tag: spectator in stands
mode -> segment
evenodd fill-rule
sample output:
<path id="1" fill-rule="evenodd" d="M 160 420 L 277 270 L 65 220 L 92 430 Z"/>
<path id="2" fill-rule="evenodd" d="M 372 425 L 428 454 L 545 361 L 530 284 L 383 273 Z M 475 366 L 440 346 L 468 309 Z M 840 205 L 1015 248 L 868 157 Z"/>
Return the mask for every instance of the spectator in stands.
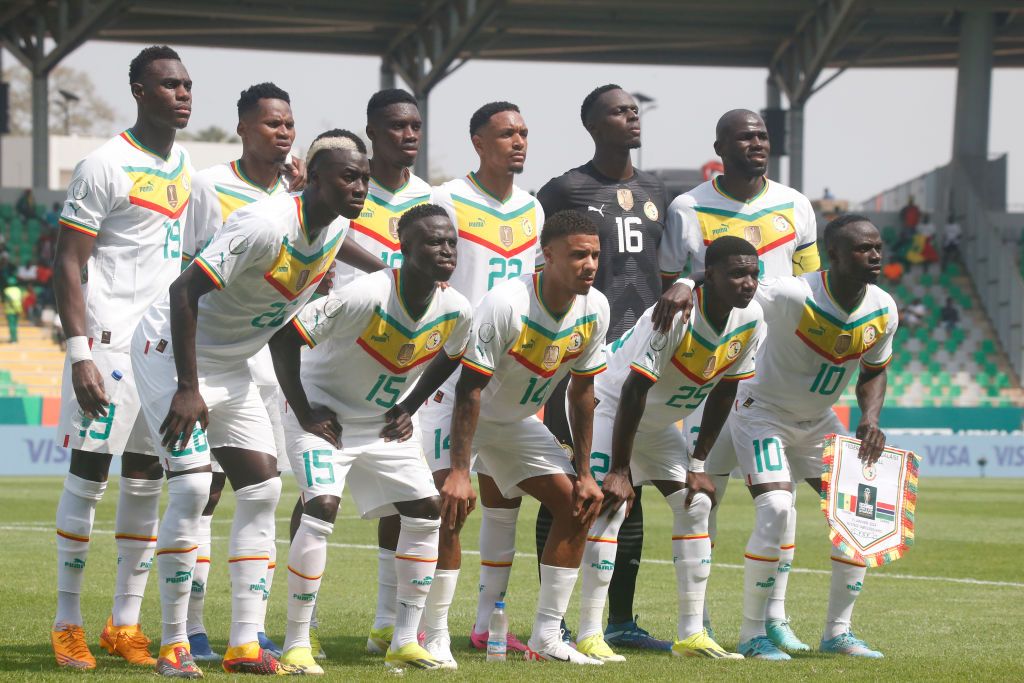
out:
<path id="1" fill-rule="evenodd" d="M 827 199 L 828 200 L 834 199 L 834 196 L 828 187 L 825 187 L 824 190 L 823 195 L 823 199 Z"/>
<path id="2" fill-rule="evenodd" d="M 58 224 L 59 218 L 62 208 L 61 202 L 54 202 L 52 205 L 51 210 L 46 213 L 44 220 L 50 227 L 56 228 Z"/>
<path id="3" fill-rule="evenodd" d="M 921 216 L 920 208 L 915 204 L 914 196 L 910 196 L 906 205 L 899 211 L 899 216 L 903 230 L 912 233 L 916 232 Z"/>
<path id="4" fill-rule="evenodd" d="M 6 283 L 9 278 L 16 277 L 16 268 L 12 262 L 11 263 L 9 252 L 4 248 L 0 248 L 0 283 Z"/>
<path id="5" fill-rule="evenodd" d="M 941 268 L 944 272 L 950 262 L 954 260 L 958 262 L 961 262 L 960 244 L 962 233 L 962 229 L 955 216 L 951 214 L 948 218 L 943 235 L 942 262 Z"/>
<path id="6" fill-rule="evenodd" d="M 927 314 L 927 308 L 919 296 L 904 311 L 901 324 L 905 324 L 908 328 L 914 328 L 920 326 L 923 322 Z"/>
<path id="7" fill-rule="evenodd" d="M 17 279 L 12 277 L 7 280 L 7 285 L 3 291 L 3 306 L 9 329 L 10 342 L 15 343 L 18 339 L 18 324 L 20 315 L 22 311 L 23 293 Z"/>
<path id="8" fill-rule="evenodd" d="M 22 265 L 18 267 L 16 276 L 22 286 L 28 286 L 34 283 L 37 277 L 37 266 L 29 260 L 26 260 Z"/>
<path id="9" fill-rule="evenodd" d="M 941 315 L 940 320 L 946 327 L 947 333 L 951 333 L 959 325 L 960 314 L 954 303 L 952 298 L 947 298 L 946 304 L 941 310 Z"/>
<path id="10" fill-rule="evenodd" d="M 24 193 L 20 196 L 15 205 L 16 210 L 21 217 L 26 220 L 36 218 L 36 208 L 33 194 L 31 189 L 26 189 Z"/>
<path id="11" fill-rule="evenodd" d="M 894 256 L 889 259 L 888 263 L 884 266 L 882 271 L 884 276 L 891 285 L 898 285 L 901 283 L 904 272 L 904 267 L 900 261 Z"/>

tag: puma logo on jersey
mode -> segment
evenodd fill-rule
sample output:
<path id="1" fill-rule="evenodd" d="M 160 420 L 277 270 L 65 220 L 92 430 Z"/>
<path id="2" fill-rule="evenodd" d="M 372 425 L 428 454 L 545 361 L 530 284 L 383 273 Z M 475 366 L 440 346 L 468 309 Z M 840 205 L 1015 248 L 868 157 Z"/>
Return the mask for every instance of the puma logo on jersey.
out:
<path id="1" fill-rule="evenodd" d="M 604 204 L 603 204 L 598 208 L 596 208 L 588 205 L 588 211 L 593 211 L 599 214 L 602 218 L 604 217 L 603 210 Z"/>

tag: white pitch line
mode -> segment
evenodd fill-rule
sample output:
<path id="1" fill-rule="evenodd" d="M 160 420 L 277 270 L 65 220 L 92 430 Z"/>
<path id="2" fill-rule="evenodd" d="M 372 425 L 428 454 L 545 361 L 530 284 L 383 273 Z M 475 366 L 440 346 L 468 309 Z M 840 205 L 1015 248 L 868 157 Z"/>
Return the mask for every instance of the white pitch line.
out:
<path id="1" fill-rule="evenodd" d="M 915 581 L 925 581 L 1012 588 L 1024 588 L 1024 583 L 1018 582 L 983 580 L 971 578 L 946 577 L 872 572 L 872 579 L 889 579 Z M 53 526 L 26 524 L 11 524 L 9 525 L 0 525 L 0 531 L 53 531 Z M 328 542 L 329 547 L 342 549 L 377 550 L 377 545 Z M 831 575 L 831 571 L 827 570 L 802 568 L 792 568 L 790 572 L 820 575 Z M 726 563 L 714 563 L 712 567 L 733 570 L 743 570 L 745 565 Z M 644 559 L 645 564 L 672 565 L 672 561 L 660 559 Z M 114 530 L 106 529 L 98 529 L 94 527 L 93 534 L 112 535 Z M 534 553 L 516 552 L 519 557 L 537 558 Z M 479 555 L 479 551 L 464 548 L 462 552 L 469 555 Z M 227 536 L 211 536 L 215 540 L 227 540 Z M 278 545 L 287 545 L 289 541 L 278 539 Z"/>

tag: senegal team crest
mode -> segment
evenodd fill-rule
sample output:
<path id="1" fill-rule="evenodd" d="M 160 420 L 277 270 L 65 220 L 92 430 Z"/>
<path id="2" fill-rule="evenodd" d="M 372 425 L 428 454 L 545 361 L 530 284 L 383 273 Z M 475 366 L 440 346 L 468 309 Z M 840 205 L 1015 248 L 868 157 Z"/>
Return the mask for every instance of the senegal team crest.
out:
<path id="1" fill-rule="evenodd" d="M 569 345 L 566 349 L 570 352 L 578 351 L 581 347 L 583 342 L 583 336 L 578 332 L 574 332 L 570 337 Z"/>
<path id="2" fill-rule="evenodd" d="M 745 227 L 744 232 L 744 238 L 755 247 L 760 246 L 762 239 L 760 225 L 752 224 Z"/>
<path id="3" fill-rule="evenodd" d="M 534 233 L 533 225 L 532 224 L 528 217 L 524 217 L 521 223 L 523 234 L 529 237 L 533 235 Z"/>
<path id="4" fill-rule="evenodd" d="M 702 375 L 707 379 L 712 377 L 715 373 L 716 368 L 717 364 L 717 357 L 714 355 L 710 355 L 707 360 L 702 371 Z"/>
<path id="5" fill-rule="evenodd" d="M 869 325 L 864 328 L 863 333 L 863 339 L 866 346 L 870 346 L 874 344 L 874 343 L 877 338 L 877 329 L 873 325 Z"/>
<path id="6" fill-rule="evenodd" d="M 619 188 L 616 193 L 617 202 L 623 210 L 628 211 L 632 210 L 634 203 L 633 195 L 630 189 L 626 188 Z"/>
<path id="7" fill-rule="evenodd" d="M 650 220 L 654 221 L 658 220 L 659 214 L 658 208 L 652 201 L 648 200 L 644 205 L 643 209 L 645 214 Z"/>
<path id="8" fill-rule="evenodd" d="M 399 216 L 393 216 L 389 218 L 388 225 L 389 234 L 391 235 L 392 239 L 397 240 L 398 238 L 398 232 Z"/>
<path id="9" fill-rule="evenodd" d="M 398 365 L 403 367 L 409 364 L 413 357 L 415 352 L 415 344 L 411 343 L 405 343 L 400 348 L 397 355 L 397 361 Z"/>
<path id="10" fill-rule="evenodd" d="M 507 225 L 501 225 L 499 228 L 499 239 L 502 245 L 507 248 L 511 247 L 514 241 L 514 234 L 511 226 Z"/>
<path id="11" fill-rule="evenodd" d="M 739 354 L 743 347 L 742 341 L 734 339 L 728 343 L 727 347 L 726 356 L 729 361 L 734 360 Z"/>
<path id="12" fill-rule="evenodd" d="M 440 332 L 434 329 L 427 337 L 425 347 L 429 351 L 434 351 L 441 344 L 442 340 Z"/>
<path id="13" fill-rule="evenodd" d="M 851 348 L 853 340 L 853 335 L 846 333 L 844 333 L 837 336 L 834 343 L 833 352 L 838 355 L 843 355 Z"/>
<path id="14" fill-rule="evenodd" d="M 778 232 L 783 233 L 787 232 L 791 228 L 788 222 L 782 215 L 775 215 L 773 219 L 773 225 L 774 229 Z"/>
<path id="15" fill-rule="evenodd" d="M 545 347 L 542 363 L 542 367 L 546 370 L 553 370 L 558 364 L 561 349 L 556 345 L 552 344 Z"/>

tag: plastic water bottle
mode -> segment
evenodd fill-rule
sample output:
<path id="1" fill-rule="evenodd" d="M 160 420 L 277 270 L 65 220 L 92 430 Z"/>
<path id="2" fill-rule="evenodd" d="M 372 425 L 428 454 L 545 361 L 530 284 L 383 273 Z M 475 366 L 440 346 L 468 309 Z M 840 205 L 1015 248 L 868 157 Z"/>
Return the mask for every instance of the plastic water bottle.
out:
<path id="1" fill-rule="evenodd" d="M 508 628 L 508 620 L 504 610 L 505 604 L 502 600 L 496 603 L 489 620 L 486 658 L 488 662 L 498 661 L 502 662 L 506 661 L 507 638 Z"/>
<path id="2" fill-rule="evenodd" d="M 119 405 L 124 385 L 122 382 L 123 374 L 120 370 L 115 370 L 110 374 L 114 382 L 113 387 L 104 387 L 107 396 L 108 404 L 113 405 Z"/>

